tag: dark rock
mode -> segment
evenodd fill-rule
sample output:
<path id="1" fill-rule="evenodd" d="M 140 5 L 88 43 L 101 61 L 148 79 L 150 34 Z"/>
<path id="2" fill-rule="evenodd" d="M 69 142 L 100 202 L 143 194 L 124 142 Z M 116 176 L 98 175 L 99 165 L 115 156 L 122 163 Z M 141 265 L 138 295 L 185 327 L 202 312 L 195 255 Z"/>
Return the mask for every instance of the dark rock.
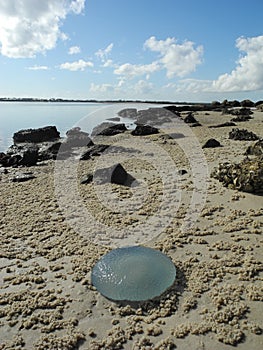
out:
<path id="1" fill-rule="evenodd" d="M 257 105 L 257 109 L 262 112 L 263 112 L 263 103 Z"/>
<path id="2" fill-rule="evenodd" d="M 252 132 L 247 131 L 249 130 L 243 129 L 234 128 L 229 134 L 229 139 L 238 140 L 245 140 L 249 141 L 258 140 L 259 138 L 257 135 Z"/>
<path id="3" fill-rule="evenodd" d="M 250 155 L 261 156 L 263 155 L 263 139 L 258 141 L 252 145 L 248 147 L 245 153 L 246 155 Z"/>
<path id="4" fill-rule="evenodd" d="M 221 124 L 209 126 L 209 128 L 217 128 L 235 126 L 237 125 L 233 122 L 226 122 Z"/>
<path id="5" fill-rule="evenodd" d="M 137 115 L 137 119 L 135 123 L 135 124 L 140 125 L 146 125 L 146 124 L 155 126 L 156 125 L 161 125 L 165 123 L 169 123 L 173 120 L 170 118 L 174 116 L 166 109 L 162 108 L 150 108 L 146 110 L 142 110 L 138 111 Z"/>
<path id="6" fill-rule="evenodd" d="M 28 148 L 22 153 L 22 157 L 18 164 L 18 165 L 27 166 L 32 166 L 36 165 L 36 164 L 38 160 L 38 148 Z"/>
<path id="7" fill-rule="evenodd" d="M 242 107 L 254 107 L 254 102 L 253 102 L 250 100 L 247 99 L 240 102 L 240 103 Z"/>
<path id="8" fill-rule="evenodd" d="M 159 130 L 156 128 L 149 125 L 137 125 L 136 128 L 130 133 L 134 136 L 141 136 L 155 134 L 159 133 Z"/>
<path id="9" fill-rule="evenodd" d="M 12 177 L 12 182 L 25 182 L 30 180 L 36 178 L 33 174 L 34 173 L 19 173 L 21 174 L 17 174 L 13 179 Z"/>
<path id="10" fill-rule="evenodd" d="M 7 151 L 6 157 L 3 161 L 2 165 L 7 166 L 35 166 L 38 160 L 38 148 L 36 145 L 28 144 L 24 144 L 22 145 L 12 145 Z"/>
<path id="11" fill-rule="evenodd" d="M 221 106 L 221 103 L 218 101 L 213 101 L 212 100 L 211 105 L 213 108 L 217 108 Z"/>
<path id="12" fill-rule="evenodd" d="M 241 107 L 241 103 L 239 101 L 235 100 L 231 101 L 229 101 L 229 106 L 233 108 L 236 107 Z"/>
<path id="13" fill-rule="evenodd" d="M 111 183 L 122 185 L 127 185 L 127 183 L 129 179 L 129 175 L 126 171 L 122 166 L 122 165 L 118 163 L 108 168 L 98 169 L 96 170 L 94 174 L 93 179 L 96 184 L 100 184 Z"/>
<path id="14" fill-rule="evenodd" d="M 239 115 L 236 117 L 231 119 L 232 122 L 244 122 L 249 120 L 253 118 L 249 115 Z"/>
<path id="15" fill-rule="evenodd" d="M 184 122 L 187 123 L 197 123 L 197 121 L 194 117 L 193 113 L 191 112 L 189 112 L 187 116 L 184 118 Z"/>
<path id="16" fill-rule="evenodd" d="M 39 145 L 38 157 L 38 161 L 44 161 L 49 160 L 56 159 L 58 153 L 62 144 L 60 141 L 58 142 L 53 142 L 43 143 Z"/>
<path id="17" fill-rule="evenodd" d="M 110 118 L 107 118 L 107 120 L 116 122 L 120 122 L 120 117 L 114 117 Z"/>
<path id="18" fill-rule="evenodd" d="M 127 131 L 127 129 L 124 123 L 120 123 L 118 124 L 109 122 L 105 122 L 99 125 L 94 128 L 91 135 L 94 136 L 100 136 L 98 135 L 105 136 L 112 136 Z"/>
<path id="19" fill-rule="evenodd" d="M 88 174 L 84 176 L 81 181 L 81 184 L 87 184 L 92 182 L 93 180 L 93 174 Z"/>
<path id="20" fill-rule="evenodd" d="M 213 107 L 212 104 L 206 103 L 208 104 L 201 104 L 183 105 L 179 106 L 171 105 L 163 107 L 164 108 L 176 114 L 179 112 L 183 112 L 190 111 L 194 112 L 197 111 L 205 111 L 214 110 L 218 108 L 218 106 Z"/>
<path id="21" fill-rule="evenodd" d="M 91 158 L 92 157 L 96 156 L 100 156 L 109 146 L 110 145 L 96 144 L 93 146 L 92 146 L 86 151 L 82 154 L 80 159 L 83 160 L 87 160 Z"/>
<path id="22" fill-rule="evenodd" d="M 68 146 L 71 147 L 79 147 L 90 146 L 94 144 L 92 140 L 90 138 L 88 133 L 81 131 L 81 130 L 78 126 L 67 131 L 66 134 L 67 138 L 66 139 L 63 143 Z"/>
<path id="23" fill-rule="evenodd" d="M 211 138 L 213 139 L 209 139 L 202 147 L 203 148 L 210 148 L 221 147 L 221 146 L 220 142 L 215 139 Z"/>
<path id="24" fill-rule="evenodd" d="M 235 115 L 238 116 L 250 115 L 254 113 L 253 112 L 251 109 L 247 108 L 240 108 L 238 109 L 233 109 L 229 110 L 229 114 Z"/>
<path id="25" fill-rule="evenodd" d="M 0 152 L 0 165 L 5 166 L 3 167 L 10 166 L 8 165 L 10 156 L 6 155 L 4 152 Z"/>
<path id="26" fill-rule="evenodd" d="M 137 109 L 133 108 L 126 108 L 128 109 L 124 109 L 118 112 L 118 114 L 120 117 L 127 118 L 136 119 L 137 115 Z"/>
<path id="27" fill-rule="evenodd" d="M 182 169 L 178 171 L 178 175 L 182 175 L 180 176 L 187 174 L 187 171 L 184 169 Z"/>
<path id="28" fill-rule="evenodd" d="M 47 126 L 42 128 L 34 129 L 29 129 L 21 130 L 17 132 L 13 135 L 14 144 L 21 143 L 37 143 L 49 141 L 53 141 L 59 138 L 60 134 L 57 130 L 55 126 Z"/>

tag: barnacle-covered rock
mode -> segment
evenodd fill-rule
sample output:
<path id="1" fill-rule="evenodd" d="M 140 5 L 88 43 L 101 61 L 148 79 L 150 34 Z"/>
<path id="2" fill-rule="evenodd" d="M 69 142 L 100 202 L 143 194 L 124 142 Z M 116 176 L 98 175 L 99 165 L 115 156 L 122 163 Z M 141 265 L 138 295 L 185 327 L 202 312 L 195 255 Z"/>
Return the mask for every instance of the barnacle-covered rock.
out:
<path id="1" fill-rule="evenodd" d="M 229 139 L 238 140 L 243 140 L 252 141 L 257 140 L 260 138 L 255 134 L 245 129 L 241 129 L 235 128 L 229 133 Z"/>
<path id="2" fill-rule="evenodd" d="M 263 139 L 262 139 L 258 141 L 252 145 L 248 147 L 245 153 L 247 155 L 263 156 Z"/>
<path id="3" fill-rule="evenodd" d="M 249 120 L 253 118 L 248 114 L 244 115 L 239 115 L 234 118 L 231 119 L 232 122 L 244 122 Z"/>
<path id="4" fill-rule="evenodd" d="M 229 188 L 235 189 L 246 192 L 257 193 L 263 193 L 263 157 L 258 157 L 254 159 L 244 159 L 241 163 L 237 164 L 232 164 L 227 162 L 219 164 L 218 168 L 212 172 L 211 176 L 219 180 L 225 186 Z"/>

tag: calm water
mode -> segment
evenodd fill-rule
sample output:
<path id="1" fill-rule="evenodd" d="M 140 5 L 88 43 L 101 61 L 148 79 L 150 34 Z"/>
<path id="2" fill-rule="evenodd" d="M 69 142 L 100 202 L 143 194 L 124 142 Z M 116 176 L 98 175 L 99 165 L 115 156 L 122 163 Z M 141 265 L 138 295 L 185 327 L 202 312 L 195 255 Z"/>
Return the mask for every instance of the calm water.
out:
<path id="1" fill-rule="evenodd" d="M 13 143 L 12 140 L 13 133 L 22 129 L 37 128 L 49 125 L 55 125 L 62 136 L 64 136 L 66 131 L 75 126 L 80 126 L 82 130 L 90 133 L 95 126 L 109 118 L 117 116 L 117 112 L 124 108 L 133 108 L 144 109 L 152 106 L 151 105 L 141 104 L 125 104 L 79 103 L 52 103 L 24 102 L 0 102 L 0 151 L 5 151 Z M 122 119 L 121 121 L 126 123 L 128 127 L 133 121 Z"/>

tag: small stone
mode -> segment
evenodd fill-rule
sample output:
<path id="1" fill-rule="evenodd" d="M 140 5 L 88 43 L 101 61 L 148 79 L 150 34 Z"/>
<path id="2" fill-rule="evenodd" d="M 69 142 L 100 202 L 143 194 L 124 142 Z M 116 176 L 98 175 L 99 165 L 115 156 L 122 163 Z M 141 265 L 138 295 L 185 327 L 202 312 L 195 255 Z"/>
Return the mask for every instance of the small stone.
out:
<path id="1" fill-rule="evenodd" d="M 212 138 L 207 141 L 206 142 L 202 147 L 203 148 L 210 148 L 221 147 L 221 146 L 220 142 L 215 139 Z"/>

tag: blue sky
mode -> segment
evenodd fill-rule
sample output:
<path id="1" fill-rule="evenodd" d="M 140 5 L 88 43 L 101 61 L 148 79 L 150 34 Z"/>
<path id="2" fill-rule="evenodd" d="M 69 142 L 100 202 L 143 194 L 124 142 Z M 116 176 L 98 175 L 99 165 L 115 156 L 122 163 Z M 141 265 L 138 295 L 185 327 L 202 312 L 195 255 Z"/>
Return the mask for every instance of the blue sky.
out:
<path id="1" fill-rule="evenodd" d="M 255 0 L 132 0 L 0 0 L 0 97 L 29 97 L 89 99 L 125 99 L 191 101 L 202 101 L 242 99 L 249 98 L 255 101 L 263 99 L 263 26 L 262 21 L 263 1 Z"/>

